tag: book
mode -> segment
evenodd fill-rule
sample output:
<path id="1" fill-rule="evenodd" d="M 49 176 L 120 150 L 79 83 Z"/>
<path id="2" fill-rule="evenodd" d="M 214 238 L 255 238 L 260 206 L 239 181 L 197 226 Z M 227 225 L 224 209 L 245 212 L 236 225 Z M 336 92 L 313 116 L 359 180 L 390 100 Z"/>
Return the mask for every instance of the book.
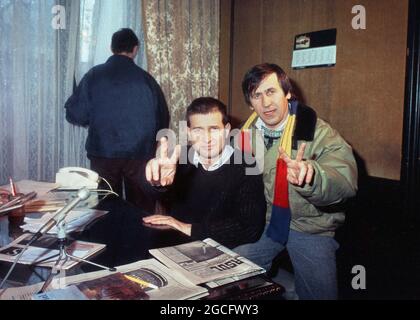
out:
<path id="1" fill-rule="evenodd" d="M 81 282 L 62 289 L 57 289 L 34 295 L 31 299 L 35 300 L 147 300 L 149 297 L 143 288 L 138 284 L 128 279 L 121 273 L 117 272 L 109 275 L 91 280 Z"/>

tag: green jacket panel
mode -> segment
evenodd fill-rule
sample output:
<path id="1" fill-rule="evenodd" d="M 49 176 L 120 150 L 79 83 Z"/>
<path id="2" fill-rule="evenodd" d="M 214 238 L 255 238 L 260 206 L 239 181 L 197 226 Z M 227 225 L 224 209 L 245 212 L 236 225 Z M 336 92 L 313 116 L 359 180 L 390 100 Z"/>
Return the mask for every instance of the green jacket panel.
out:
<path id="1" fill-rule="evenodd" d="M 335 230 L 344 223 L 345 217 L 343 209 L 343 203 L 348 199 L 356 195 L 357 187 L 357 165 L 350 145 L 342 138 L 340 134 L 322 119 L 318 119 L 317 122 L 313 141 L 298 141 L 299 146 L 302 142 L 306 143 L 304 158 L 311 162 L 314 168 L 314 179 L 312 185 L 306 184 L 302 187 L 300 187 L 289 184 L 289 201 L 292 213 L 291 229 L 299 231 L 334 236 Z M 295 159 L 297 151 L 293 149 L 292 156 Z"/>

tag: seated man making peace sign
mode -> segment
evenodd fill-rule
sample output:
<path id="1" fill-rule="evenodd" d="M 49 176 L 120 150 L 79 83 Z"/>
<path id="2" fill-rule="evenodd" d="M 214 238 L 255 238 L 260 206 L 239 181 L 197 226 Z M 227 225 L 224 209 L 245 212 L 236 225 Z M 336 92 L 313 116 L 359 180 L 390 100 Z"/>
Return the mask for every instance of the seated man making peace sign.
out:
<path id="1" fill-rule="evenodd" d="M 255 138 L 259 135 L 263 137 L 264 161 L 263 177 L 267 202 L 267 227 L 260 240 L 252 244 L 248 244 L 235 248 L 236 252 L 268 270 L 274 258 L 286 248 L 294 269 L 296 293 L 300 299 L 337 299 L 336 260 L 335 255 L 338 245 L 334 238 L 335 230 L 344 223 L 345 217 L 344 209 L 346 201 L 355 195 L 357 188 L 357 165 L 351 147 L 338 132 L 322 119 L 318 118 L 314 110 L 300 102 L 294 97 L 292 83 L 282 68 L 274 64 L 264 63 L 251 68 L 244 77 L 242 84 L 245 101 L 253 112 L 242 128 L 243 146 L 250 146 L 246 149 L 255 149 Z M 281 284 L 285 282 L 277 278 Z"/>
<path id="2" fill-rule="evenodd" d="M 168 155 L 168 144 L 165 138 L 161 139 L 161 146 L 156 158 L 149 161 L 146 166 L 146 178 L 149 183 L 157 188 L 164 188 L 171 204 L 170 215 L 152 215 L 142 219 L 146 223 L 157 225 L 168 225 L 190 236 L 194 239 L 204 239 L 209 237 L 230 248 L 243 244 L 258 241 L 264 229 L 266 205 L 264 194 L 264 187 L 261 174 L 247 174 L 247 165 L 250 155 L 244 155 L 241 150 L 236 150 L 228 144 L 230 129 L 225 105 L 217 99 L 206 97 L 194 100 L 188 108 L 187 113 L 188 137 L 192 147 L 188 151 L 189 156 L 186 164 L 179 164 L 181 148 L 178 144 L 171 156 Z"/>

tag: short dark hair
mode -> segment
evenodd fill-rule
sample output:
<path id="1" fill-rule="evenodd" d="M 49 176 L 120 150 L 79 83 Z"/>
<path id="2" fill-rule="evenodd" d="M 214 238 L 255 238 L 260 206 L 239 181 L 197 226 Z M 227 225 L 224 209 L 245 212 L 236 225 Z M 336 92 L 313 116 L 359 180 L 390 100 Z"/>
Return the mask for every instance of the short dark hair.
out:
<path id="1" fill-rule="evenodd" d="M 139 45 L 139 41 L 138 38 L 132 29 L 126 28 L 122 28 L 113 34 L 112 38 L 111 47 L 113 54 L 117 54 L 125 52 L 129 53 L 133 52 L 134 47 Z"/>
<path id="2" fill-rule="evenodd" d="M 186 118 L 188 127 L 190 127 L 190 117 L 195 114 L 208 114 L 214 112 L 221 112 L 223 125 L 229 124 L 229 118 L 227 114 L 227 109 L 226 105 L 219 100 L 211 97 L 201 97 L 192 101 L 192 103 L 188 106 L 186 114 Z"/>
<path id="3" fill-rule="evenodd" d="M 242 88 L 246 103 L 251 106 L 251 96 L 265 78 L 275 72 L 279 81 L 279 84 L 283 91 L 286 96 L 289 92 L 294 99 L 293 88 L 289 78 L 282 68 L 275 64 L 265 63 L 254 66 L 245 74 L 242 84 Z"/>

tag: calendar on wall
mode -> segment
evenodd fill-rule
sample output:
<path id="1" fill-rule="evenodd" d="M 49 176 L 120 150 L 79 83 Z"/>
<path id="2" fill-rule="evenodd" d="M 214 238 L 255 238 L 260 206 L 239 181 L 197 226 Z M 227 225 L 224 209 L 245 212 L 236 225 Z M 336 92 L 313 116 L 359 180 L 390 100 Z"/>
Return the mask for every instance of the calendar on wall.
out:
<path id="1" fill-rule="evenodd" d="M 319 67 L 333 67 L 336 63 L 336 39 L 337 29 L 330 29 L 302 34 L 295 36 L 294 47 L 293 51 L 292 64 L 292 69 L 299 69 Z"/>

